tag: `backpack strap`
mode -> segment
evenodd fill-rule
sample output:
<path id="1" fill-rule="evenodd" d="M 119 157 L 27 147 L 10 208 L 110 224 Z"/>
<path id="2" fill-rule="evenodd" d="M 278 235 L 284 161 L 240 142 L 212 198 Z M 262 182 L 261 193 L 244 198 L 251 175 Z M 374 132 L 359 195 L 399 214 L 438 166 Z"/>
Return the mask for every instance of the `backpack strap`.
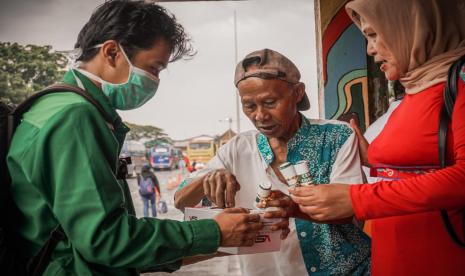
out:
<path id="1" fill-rule="evenodd" d="M 460 71 L 465 62 L 465 56 L 462 56 L 460 59 L 453 63 L 448 72 L 448 76 L 444 91 L 444 105 L 441 111 L 438 136 L 440 168 L 446 168 L 446 149 L 447 135 L 448 123 L 451 121 L 454 104 L 457 96 L 457 84 Z M 446 210 L 441 210 L 441 216 L 445 227 L 449 235 L 457 246 L 465 248 L 465 242 L 461 240 L 455 231 Z M 462 212 L 462 225 L 465 238 L 465 208 Z"/>
<path id="2" fill-rule="evenodd" d="M 454 105 L 456 100 L 458 88 L 457 89 L 457 84 L 460 72 L 461 69 L 465 62 L 465 56 L 463 56 L 451 65 L 453 66 L 449 68 L 447 81 L 446 82 L 444 93 L 444 106 L 446 110 L 447 114 L 450 120 L 452 117 L 452 113 Z"/>
<path id="3" fill-rule="evenodd" d="M 48 239 L 35 256 L 28 261 L 27 266 L 27 271 L 28 275 L 35 276 L 39 276 L 43 274 L 49 263 L 51 258 L 52 253 L 56 247 L 58 243 L 66 238 L 66 235 L 60 224 L 51 232 L 51 233 Z"/>

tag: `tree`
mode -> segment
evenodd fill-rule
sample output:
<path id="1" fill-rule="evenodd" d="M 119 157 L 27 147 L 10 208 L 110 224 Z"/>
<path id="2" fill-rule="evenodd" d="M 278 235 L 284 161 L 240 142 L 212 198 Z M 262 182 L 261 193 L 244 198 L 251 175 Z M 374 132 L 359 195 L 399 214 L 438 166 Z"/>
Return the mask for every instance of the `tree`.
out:
<path id="1" fill-rule="evenodd" d="M 17 43 L 4 42 L 0 42 L 0 100 L 10 104 L 18 104 L 33 93 L 38 91 L 47 86 L 60 80 L 63 76 L 67 63 L 67 57 L 63 54 L 52 50 L 52 46 L 46 46 L 28 45 L 24 46 Z"/>
<path id="2" fill-rule="evenodd" d="M 173 140 L 169 137 L 165 136 L 167 137 L 162 137 L 145 142 L 144 144 L 146 148 L 151 148 L 157 145 L 165 144 L 169 144 L 171 145 L 173 144 Z"/>

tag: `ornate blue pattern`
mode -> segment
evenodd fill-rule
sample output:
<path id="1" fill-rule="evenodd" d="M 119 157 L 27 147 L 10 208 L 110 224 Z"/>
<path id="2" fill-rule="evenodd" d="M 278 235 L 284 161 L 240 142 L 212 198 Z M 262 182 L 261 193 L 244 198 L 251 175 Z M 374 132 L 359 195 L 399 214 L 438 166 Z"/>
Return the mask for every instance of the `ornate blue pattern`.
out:
<path id="1" fill-rule="evenodd" d="M 260 152 L 263 158 L 267 165 L 270 165 L 274 159 L 274 155 L 272 150 L 269 144 L 267 139 L 264 135 L 260 134 L 257 137 L 257 145 Z"/>
<path id="2" fill-rule="evenodd" d="M 296 228 L 307 271 L 313 275 L 368 275 L 370 271 L 370 251 L 371 245 L 370 238 L 361 230 L 352 224 L 339 225 L 315 224 L 308 221 L 296 219 Z M 329 183 L 331 171 L 338 152 L 353 131 L 347 125 L 330 123 L 313 125 L 302 115 L 302 122 L 301 127 L 293 138 L 288 142 L 288 150 L 287 161 L 294 164 L 301 160 L 307 160 L 310 165 L 311 174 L 315 183 L 320 184 Z M 257 138 L 257 145 L 262 156 L 268 165 L 272 163 L 274 156 L 265 135 L 259 134 Z"/>

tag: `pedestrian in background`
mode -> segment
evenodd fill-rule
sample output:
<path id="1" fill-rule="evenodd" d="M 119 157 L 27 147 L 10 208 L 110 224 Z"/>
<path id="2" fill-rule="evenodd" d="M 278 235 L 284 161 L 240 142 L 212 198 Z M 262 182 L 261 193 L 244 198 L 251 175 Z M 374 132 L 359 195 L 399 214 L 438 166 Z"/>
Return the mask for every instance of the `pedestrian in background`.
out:
<path id="1" fill-rule="evenodd" d="M 141 174 L 139 175 L 137 179 L 139 187 L 139 192 L 141 196 L 143 203 L 143 211 L 144 217 L 149 217 L 149 206 L 152 213 L 152 217 L 157 217 L 157 209 L 156 211 L 157 202 L 156 197 L 161 198 L 161 192 L 160 185 L 158 179 L 151 169 L 149 165 L 144 165 L 141 170 Z"/>
<path id="2" fill-rule="evenodd" d="M 186 161 L 185 163 L 184 159 L 182 155 L 178 162 L 178 166 L 180 170 L 181 175 L 184 177 L 187 173 L 186 166 Z"/>

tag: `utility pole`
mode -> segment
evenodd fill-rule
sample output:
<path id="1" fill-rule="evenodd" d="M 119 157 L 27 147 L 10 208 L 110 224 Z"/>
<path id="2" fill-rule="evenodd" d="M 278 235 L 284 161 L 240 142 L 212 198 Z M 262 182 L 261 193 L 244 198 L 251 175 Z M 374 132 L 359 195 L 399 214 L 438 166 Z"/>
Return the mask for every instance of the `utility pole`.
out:
<path id="1" fill-rule="evenodd" d="M 232 125 L 233 119 L 230 117 L 228 117 L 223 120 L 218 120 L 221 122 L 227 122 L 229 123 L 228 136 L 229 141 L 232 137 Z"/>
<path id="2" fill-rule="evenodd" d="M 235 62 L 235 66 L 238 62 L 238 55 L 237 36 L 237 21 L 236 10 L 234 10 L 234 42 Z M 241 133 L 240 132 L 240 103 L 239 94 L 236 87 L 236 118 L 237 134 Z"/>

